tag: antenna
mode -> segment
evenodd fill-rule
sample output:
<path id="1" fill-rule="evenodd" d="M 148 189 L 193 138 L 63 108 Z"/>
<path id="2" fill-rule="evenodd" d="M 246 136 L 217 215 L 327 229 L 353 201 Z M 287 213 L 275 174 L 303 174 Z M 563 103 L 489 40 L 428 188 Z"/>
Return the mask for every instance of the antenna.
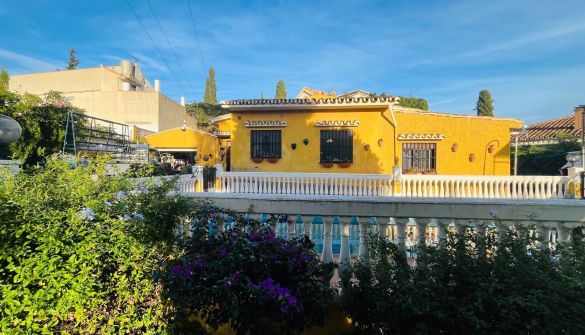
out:
<path id="1" fill-rule="evenodd" d="M 134 59 L 134 63 L 137 65 L 139 65 L 140 59 L 129 52 L 127 50 L 126 53 Z"/>

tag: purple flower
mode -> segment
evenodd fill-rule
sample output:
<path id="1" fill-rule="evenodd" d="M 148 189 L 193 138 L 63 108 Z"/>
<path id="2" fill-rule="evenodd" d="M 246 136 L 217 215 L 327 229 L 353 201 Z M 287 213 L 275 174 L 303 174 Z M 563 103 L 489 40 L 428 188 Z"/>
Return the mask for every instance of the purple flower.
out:
<path id="1" fill-rule="evenodd" d="M 220 250 L 220 256 L 223 257 L 227 256 L 228 255 L 228 251 L 226 247 L 225 246 L 221 246 L 223 247 Z"/>
<path id="2" fill-rule="evenodd" d="M 199 270 L 203 270 L 206 266 L 206 265 L 205 261 L 201 259 L 197 259 L 195 262 L 195 268 L 197 268 Z"/>
<path id="3" fill-rule="evenodd" d="M 179 276 L 182 271 L 182 269 L 181 265 L 174 265 L 171 269 L 171 273 L 175 276 Z"/>

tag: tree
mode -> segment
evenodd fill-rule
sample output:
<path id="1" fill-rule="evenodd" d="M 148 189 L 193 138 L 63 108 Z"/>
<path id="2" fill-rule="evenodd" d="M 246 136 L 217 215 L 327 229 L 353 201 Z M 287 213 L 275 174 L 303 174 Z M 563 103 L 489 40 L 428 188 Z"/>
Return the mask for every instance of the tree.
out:
<path id="1" fill-rule="evenodd" d="M 399 106 L 413 108 L 424 110 L 428 110 L 429 108 L 428 102 L 426 99 L 413 97 L 402 97 L 401 95 L 400 100 Z M 381 96 L 385 96 L 385 93 L 382 93 Z"/>
<path id="2" fill-rule="evenodd" d="M 286 83 L 282 80 L 281 80 L 277 82 L 276 93 L 275 98 L 278 99 L 285 99 L 287 98 L 287 94 L 285 84 Z"/>
<path id="3" fill-rule="evenodd" d="M 559 169 L 567 163 L 566 156 L 568 152 L 580 150 L 580 145 L 578 139 L 563 133 L 558 133 L 558 143 L 543 145 L 538 145 L 520 146 L 518 149 L 518 174 L 523 175 L 560 175 Z"/>
<path id="4" fill-rule="evenodd" d="M 4 65 L 0 71 L 0 89 L 8 90 L 9 84 L 9 80 L 10 78 L 5 66 Z"/>
<path id="5" fill-rule="evenodd" d="M 493 106 L 493 102 L 491 94 L 488 90 L 483 90 L 481 91 L 480 91 L 478 100 L 476 108 L 478 117 L 479 116 L 489 116 L 493 117 L 494 115 L 493 110 L 494 110 Z"/>
<path id="6" fill-rule="evenodd" d="M 71 48 L 69 54 L 69 61 L 67 67 L 68 70 L 72 70 L 76 69 L 80 62 L 79 61 L 76 57 L 76 52 L 74 48 Z"/>
<path id="7" fill-rule="evenodd" d="M 217 104 L 217 89 L 215 77 L 215 71 L 213 67 L 210 67 L 209 71 L 209 75 L 206 81 L 206 85 L 204 97 L 204 103 L 208 104 L 213 105 Z"/>

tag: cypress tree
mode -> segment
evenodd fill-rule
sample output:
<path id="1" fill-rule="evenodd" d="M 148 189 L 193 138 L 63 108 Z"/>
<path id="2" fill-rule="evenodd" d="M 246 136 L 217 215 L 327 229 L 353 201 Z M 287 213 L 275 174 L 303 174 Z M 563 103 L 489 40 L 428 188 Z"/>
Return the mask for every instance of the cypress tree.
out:
<path id="1" fill-rule="evenodd" d="M 80 62 L 79 61 L 76 57 L 76 52 L 74 48 L 71 48 L 69 54 L 69 61 L 67 67 L 68 70 L 71 70 L 76 69 L 76 68 Z"/>
<path id="2" fill-rule="evenodd" d="M 207 79 L 206 84 L 206 88 L 204 98 L 204 103 L 208 104 L 213 105 L 217 104 L 217 88 L 215 78 L 215 71 L 213 67 L 210 67 L 209 72 L 209 76 Z"/>
<path id="3" fill-rule="evenodd" d="M 281 80 L 277 82 L 276 93 L 275 98 L 278 99 L 285 99 L 287 98 L 287 94 L 285 84 L 286 83 L 282 80 Z"/>
<path id="4" fill-rule="evenodd" d="M 9 84 L 9 75 L 6 69 L 6 65 L 5 67 L 4 65 L 0 71 L 0 89 L 3 89 L 8 90 Z"/>
<path id="5" fill-rule="evenodd" d="M 483 90 L 479 92 L 479 96 L 476 108 L 478 117 L 479 116 L 494 116 L 493 110 L 494 110 L 493 106 L 493 102 L 491 94 L 488 90 Z"/>

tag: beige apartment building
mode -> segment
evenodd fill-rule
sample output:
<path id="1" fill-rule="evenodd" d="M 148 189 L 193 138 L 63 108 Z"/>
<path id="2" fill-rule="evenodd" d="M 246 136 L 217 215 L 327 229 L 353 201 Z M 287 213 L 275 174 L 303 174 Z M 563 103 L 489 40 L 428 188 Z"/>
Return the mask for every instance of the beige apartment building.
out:
<path id="1" fill-rule="evenodd" d="M 22 93 L 26 92 L 41 96 L 50 91 L 57 91 L 71 104 L 86 111 L 86 115 L 138 127 L 154 132 L 161 131 L 181 126 L 186 122 L 187 126 L 196 127 L 196 120 L 188 115 L 185 108 L 183 97 L 180 105 L 160 92 L 160 80 L 154 80 L 154 87 L 142 73 L 138 66 L 127 60 L 122 60 L 118 66 L 103 66 L 92 68 L 17 75 L 12 75 L 9 84 L 10 90 Z"/>

